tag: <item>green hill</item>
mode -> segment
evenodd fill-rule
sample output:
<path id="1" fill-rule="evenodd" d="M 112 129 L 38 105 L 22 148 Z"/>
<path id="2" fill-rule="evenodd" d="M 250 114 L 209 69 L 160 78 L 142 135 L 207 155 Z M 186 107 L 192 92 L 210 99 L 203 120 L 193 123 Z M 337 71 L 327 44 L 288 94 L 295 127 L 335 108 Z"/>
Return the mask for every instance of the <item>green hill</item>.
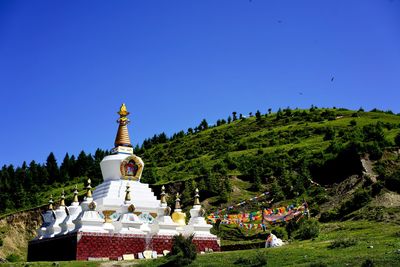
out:
<path id="1" fill-rule="evenodd" d="M 169 196 L 179 192 L 186 211 L 192 206 L 194 188 L 199 187 L 203 206 L 210 212 L 255 196 L 262 192 L 271 192 L 267 199 L 274 206 L 292 204 L 306 199 L 309 204 L 311 215 L 324 222 L 350 219 L 399 222 L 400 192 L 400 115 L 375 110 L 368 112 L 343 109 L 325 109 L 312 107 L 306 110 L 294 110 L 287 108 L 274 113 L 263 114 L 256 112 L 254 116 L 245 117 L 234 114 L 227 119 L 218 120 L 216 125 L 210 125 L 204 120 L 197 126 L 168 137 L 163 133 L 145 140 L 142 145 L 135 148 L 135 153 L 144 159 L 145 165 L 142 181 L 151 184 L 157 195 L 162 184 L 166 185 Z M 3 216 L 4 226 L 0 233 L 0 239 L 8 240 L 9 218 L 14 211 L 30 209 L 44 205 L 51 193 L 57 200 L 61 193 L 61 188 L 66 188 L 67 195 L 71 195 L 73 186 L 77 183 L 82 193 L 85 181 L 89 176 L 95 185 L 102 181 L 98 162 L 109 152 L 99 149 L 93 156 L 82 151 L 77 158 L 67 155 L 59 166 L 52 154 L 43 165 L 32 163 L 21 167 L 3 166 L 0 172 L 0 220 Z M 247 243 L 263 241 L 264 235 L 226 227 L 218 230 L 224 246 L 237 245 L 245 247 Z M 24 247 L 23 241 L 31 239 L 38 221 L 23 231 L 19 247 Z M 239 211 L 252 211 L 267 203 L 250 203 L 242 207 Z M 12 252 L 12 246 L 0 248 L 0 256 L 5 256 Z M 174 200 L 171 196 L 168 200 L 171 206 Z M 23 256 L 23 250 L 15 252 Z M 13 228 L 14 234 L 20 230 Z"/>
<path id="2" fill-rule="evenodd" d="M 239 119 L 226 123 L 219 121 L 218 126 L 207 126 L 202 122 L 194 133 L 179 133 L 170 138 L 162 138 L 163 134 L 145 141 L 142 148 L 136 148 L 135 152 L 143 158 L 146 164 L 143 180 L 150 183 L 159 184 L 171 183 L 170 190 L 182 191 L 184 204 L 190 205 L 190 196 L 194 186 L 199 187 L 203 196 L 209 199 L 210 206 L 217 206 L 222 203 L 238 201 L 267 190 L 272 192 L 276 201 L 297 198 L 307 195 L 314 195 L 319 189 L 311 186 L 312 181 L 327 186 L 341 182 L 353 175 L 363 176 L 364 169 L 360 159 L 365 158 L 370 164 L 379 166 L 377 175 L 382 179 L 381 184 L 395 191 L 398 180 L 386 182 L 384 178 L 397 170 L 396 164 L 391 161 L 398 162 L 396 155 L 390 152 L 396 149 L 395 138 L 400 132 L 400 116 L 375 110 L 373 112 L 353 111 L 342 109 L 320 109 L 313 107 L 308 110 L 297 110 L 285 109 L 273 114 L 262 115 L 258 113 L 252 117 Z"/>

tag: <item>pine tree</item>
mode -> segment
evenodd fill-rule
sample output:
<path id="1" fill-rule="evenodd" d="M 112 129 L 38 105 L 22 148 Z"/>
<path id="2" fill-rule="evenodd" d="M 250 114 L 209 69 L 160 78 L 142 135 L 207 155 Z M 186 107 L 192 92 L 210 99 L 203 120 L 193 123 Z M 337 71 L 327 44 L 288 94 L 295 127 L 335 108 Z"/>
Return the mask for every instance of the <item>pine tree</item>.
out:
<path id="1" fill-rule="evenodd" d="M 274 198 L 275 201 L 279 201 L 284 199 L 284 195 L 282 189 L 277 182 L 275 178 L 271 184 L 270 190 L 270 194 L 273 199 Z"/>
<path id="2" fill-rule="evenodd" d="M 70 158 L 68 153 L 67 152 L 60 167 L 60 182 L 65 182 L 69 180 L 70 178 L 69 174 L 71 170 Z"/>
<path id="3" fill-rule="evenodd" d="M 86 155 L 86 153 L 82 150 L 78 156 L 78 157 L 76 161 L 76 176 L 87 176 L 89 171 L 90 163 L 90 161 L 89 156 L 91 159 L 91 156 L 90 155 Z"/>
<path id="4" fill-rule="evenodd" d="M 32 160 L 29 165 L 29 170 L 31 177 L 33 186 L 36 187 L 39 185 L 40 185 L 41 179 L 40 181 L 38 166 L 34 160 Z M 33 189 L 32 191 L 34 191 Z"/>
<path id="5" fill-rule="evenodd" d="M 207 119 L 203 119 L 200 124 L 199 126 L 199 130 L 205 130 L 209 128 L 208 124 L 206 120 Z"/>
<path id="6" fill-rule="evenodd" d="M 261 113 L 258 109 L 256 113 L 255 112 L 256 120 L 257 122 L 261 122 L 262 120 Z"/>
<path id="7" fill-rule="evenodd" d="M 52 151 L 47 158 L 46 163 L 46 167 L 49 177 L 49 184 L 53 184 L 55 182 L 59 180 L 59 170 L 56 159 Z"/>
<path id="8" fill-rule="evenodd" d="M 237 112 L 233 111 L 235 112 L 232 112 L 232 120 L 235 121 L 237 120 Z"/>

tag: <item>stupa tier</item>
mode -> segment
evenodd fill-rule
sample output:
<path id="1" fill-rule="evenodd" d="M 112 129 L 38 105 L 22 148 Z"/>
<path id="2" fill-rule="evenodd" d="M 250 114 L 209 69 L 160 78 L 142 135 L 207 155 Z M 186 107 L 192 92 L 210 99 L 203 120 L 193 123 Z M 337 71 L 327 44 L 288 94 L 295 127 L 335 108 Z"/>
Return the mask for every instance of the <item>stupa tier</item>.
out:
<path id="1" fill-rule="evenodd" d="M 137 257 L 145 251 L 152 251 L 152 256 L 171 250 L 173 236 L 179 234 L 187 236 L 194 234 L 193 241 L 197 248 L 198 252 L 208 250 L 220 251 L 219 242 L 216 236 L 210 233 L 211 225 L 207 224 L 204 218 L 205 213 L 200 204 L 198 189 L 194 194 L 194 205 L 190 212 L 190 219 L 186 217 L 180 204 L 179 194 L 176 195 L 174 211 L 171 215 L 171 208 L 167 206 L 165 187 L 161 191 L 160 200 L 157 199 L 149 185 L 141 182 L 144 164 L 141 158 L 133 154 L 133 150 L 127 126 L 130 122 L 128 118 L 129 112 L 123 103 L 119 110 L 118 129 L 111 155 L 106 156 L 100 163 L 103 181 L 92 193 L 91 179 L 87 181 L 85 197 L 82 202 L 78 202 L 78 191 L 75 187 L 73 201 L 69 206 L 66 205 L 64 191 L 57 206 L 51 197 L 47 210 L 42 214 L 43 222 L 35 239 L 29 242 L 28 251 L 28 261 L 111 259 L 120 259 L 125 255 L 133 255 Z"/>

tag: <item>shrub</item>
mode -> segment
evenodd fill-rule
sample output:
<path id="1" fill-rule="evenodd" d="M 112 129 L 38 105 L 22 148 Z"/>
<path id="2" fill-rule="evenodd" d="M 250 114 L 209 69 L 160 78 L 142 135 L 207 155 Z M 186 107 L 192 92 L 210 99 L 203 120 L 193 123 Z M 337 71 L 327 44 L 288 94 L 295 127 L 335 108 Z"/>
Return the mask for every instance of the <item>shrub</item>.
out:
<path id="1" fill-rule="evenodd" d="M 366 259 L 361 265 L 361 267 L 371 267 L 375 266 L 372 260 L 370 259 Z"/>
<path id="2" fill-rule="evenodd" d="M 271 233 L 277 236 L 278 238 L 283 239 L 287 239 L 287 234 L 286 230 L 282 227 L 274 227 L 271 231 Z"/>
<path id="3" fill-rule="evenodd" d="M 398 171 L 394 173 L 385 177 L 385 186 L 390 190 L 395 191 L 399 193 L 400 193 L 400 171 Z"/>
<path id="4" fill-rule="evenodd" d="M 319 221 L 322 222 L 328 222 L 333 221 L 338 219 L 338 215 L 337 211 L 332 209 L 322 213 L 321 214 Z"/>
<path id="5" fill-rule="evenodd" d="M 396 136 L 394 141 L 395 141 L 396 146 L 400 146 L 400 134 L 399 132 Z"/>
<path id="6" fill-rule="evenodd" d="M 319 224 L 317 220 L 313 219 L 308 219 L 310 220 L 305 220 L 300 226 L 296 233 L 295 237 L 298 239 L 305 240 L 314 238 L 318 237 L 319 233 Z"/>
<path id="7" fill-rule="evenodd" d="M 3 241 L 4 240 L 0 239 L 0 248 L 3 244 Z"/>
<path id="8" fill-rule="evenodd" d="M 245 258 L 241 257 L 237 260 L 234 263 L 234 264 L 242 266 L 253 266 L 251 267 L 266 266 L 267 264 L 267 258 L 266 253 L 262 250 L 258 250 L 254 258 Z"/>
<path id="9" fill-rule="evenodd" d="M 192 261 L 196 259 L 197 254 L 196 251 L 196 247 L 193 243 L 192 241 L 194 236 L 192 235 L 187 238 L 186 238 L 181 234 L 173 237 L 173 243 L 171 251 L 168 255 L 168 262 L 163 265 L 166 266 L 182 266 L 189 265 Z"/>
<path id="10" fill-rule="evenodd" d="M 339 211 L 340 216 L 344 216 L 351 213 L 352 212 L 359 209 L 367 204 L 371 199 L 370 193 L 367 190 L 363 189 L 359 189 L 354 193 L 353 198 L 345 202 L 340 206 Z"/>
<path id="11" fill-rule="evenodd" d="M 10 262 L 16 262 L 20 261 L 20 257 L 18 255 L 14 254 L 9 254 L 6 258 L 7 261 Z"/>
<path id="12" fill-rule="evenodd" d="M 331 242 L 331 244 L 327 247 L 331 249 L 340 248 L 345 248 L 353 246 L 357 244 L 357 240 L 353 238 L 339 238 Z"/>

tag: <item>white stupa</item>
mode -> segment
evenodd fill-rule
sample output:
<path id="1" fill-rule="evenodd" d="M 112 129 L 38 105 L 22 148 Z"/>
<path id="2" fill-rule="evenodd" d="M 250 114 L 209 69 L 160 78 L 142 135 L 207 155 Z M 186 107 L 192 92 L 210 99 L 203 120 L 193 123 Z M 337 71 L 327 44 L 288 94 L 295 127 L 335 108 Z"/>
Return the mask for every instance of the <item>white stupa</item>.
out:
<path id="1" fill-rule="evenodd" d="M 56 217 L 53 208 L 53 199 L 51 195 L 49 202 L 48 203 L 48 209 L 44 212 L 41 214 L 42 218 L 42 224 L 38 230 L 37 231 L 37 235 L 35 239 L 41 239 L 51 237 L 55 236 L 54 235 L 54 229 L 53 227 L 56 220 Z"/>
<path id="2" fill-rule="evenodd" d="M 143 214 L 144 217 L 152 215 L 155 216 L 160 202 L 155 196 L 148 184 L 144 184 L 140 182 L 144 164 L 141 158 L 133 154 L 133 149 L 130 140 L 127 127 L 129 120 L 127 117 L 129 114 L 124 103 L 122 105 L 119 112 L 120 117 L 118 120 L 119 126 L 115 141 L 115 147 L 112 151 L 111 155 L 105 157 L 100 163 L 103 179 L 103 183 L 97 186 L 93 194 L 93 198 L 97 205 L 97 210 L 104 213 L 106 221 L 110 221 L 110 216 L 118 210 L 124 204 L 125 198 L 125 190 L 129 182 L 131 197 L 131 202 L 135 207 L 135 211 Z M 116 218 L 119 216 L 112 216 Z"/>
<path id="3" fill-rule="evenodd" d="M 81 213 L 83 208 L 79 205 L 78 194 L 77 186 L 75 186 L 74 193 L 73 201 L 70 206 L 69 205 L 67 209 L 68 211 L 68 216 L 60 225 L 61 229 L 62 227 L 61 233 L 64 234 L 68 234 L 66 233 L 71 232 L 75 229 L 75 225 L 73 222 Z"/>
<path id="4" fill-rule="evenodd" d="M 199 191 L 196 187 L 195 194 L 195 199 L 193 208 L 190 211 L 190 219 L 187 226 L 185 226 L 185 233 L 188 234 L 194 234 L 195 237 L 203 237 L 216 238 L 216 236 L 210 233 L 210 229 L 212 228 L 212 225 L 208 224 L 207 223 L 204 217 L 205 216 L 205 212 L 200 203 L 199 198 L 200 198 L 199 193 Z"/>
<path id="5" fill-rule="evenodd" d="M 63 232 L 63 229 L 61 225 L 60 224 L 64 223 L 68 218 L 69 217 L 69 213 L 67 208 L 65 204 L 65 193 L 63 189 L 59 207 L 55 210 L 55 216 L 56 220 L 55 220 L 53 228 L 54 230 L 54 235 L 57 235 Z"/>

